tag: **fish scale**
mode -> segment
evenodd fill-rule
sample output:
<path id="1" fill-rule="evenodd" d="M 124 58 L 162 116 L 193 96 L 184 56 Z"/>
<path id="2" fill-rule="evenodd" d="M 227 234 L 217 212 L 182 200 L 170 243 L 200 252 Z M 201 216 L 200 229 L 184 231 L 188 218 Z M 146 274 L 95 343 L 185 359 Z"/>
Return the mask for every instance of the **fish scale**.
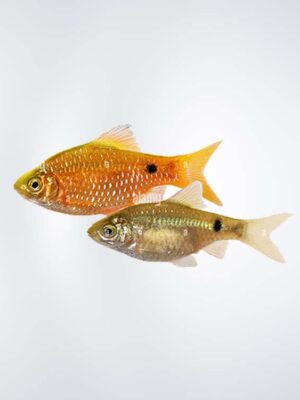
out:
<path id="1" fill-rule="evenodd" d="M 129 241 L 131 247 L 128 251 L 122 244 L 118 248 L 118 242 L 115 243 L 116 249 L 134 257 L 149 261 L 169 261 L 183 257 L 198 251 L 216 240 L 220 240 L 236 238 L 237 235 L 234 229 L 218 233 L 213 230 L 214 221 L 219 217 L 217 214 L 209 213 L 170 201 L 166 201 L 156 204 L 143 204 L 130 207 L 110 216 L 102 222 L 96 223 L 89 231 L 90 235 L 98 241 L 100 236 L 93 233 L 100 230 L 104 223 L 118 224 L 118 221 L 128 221 L 131 227 L 132 237 Z M 229 220 L 227 217 L 223 217 L 224 226 L 233 226 L 233 219 Z M 134 248 L 134 254 L 131 240 L 135 243 Z M 235 224 L 240 223 L 236 219 Z"/>
<path id="2" fill-rule="evenodd" d="M 219 200 L 207 184 L 203 174 L 203 169 L 211 155 L 218 146 L 219 142 L 195 153 L 179 156 L 170 157 L 141 153 L 128 126 L 121 126 L 104 133 L 96 140 L 61 152 L 49 158 L 39 166 L 20 177 L 15 184 L 15 188 L 23 197 L 49 209 L 66 213 L 79 215 L 96 214 L 107 214 L 139 202 L 162 200 L 163 188 L 157 189 L 166 185 L 174 185 L 182 188 L 196 178 L 203 182 L 207 198 L 216 203 L 221 204 Z M 32 181 L 38 182 L 38 190 L 29 186 Z"/>
<path id="3" fill-rule="evenodd" d="M 237 219 L 214 213 L 207 212 L 202 210 L 204 206 L 201 196 L 202 192 L 202 186 L 200 182 L 194 182 L 165 201 L 152 204 L 138 204 L 117 212 L 93 224 L 88 230 L 88 234 L 97 242 L 135 258 L 147 261 L 166 261 L 177 262 L 181 265 L 195 265 L 195 261 L 187 261 L 190 255 L 202 249 L 219 258 L 224 257 L 227 240 L 239 240 L 255 248 L 276 261 L 283 262 L 283 258 L 276 246 L 272 242 L 269 235 L 277 226 L 288 218 L 290 214 L 281 214 L 260 219 L 248 220 Z"/>
<path id="4" fill-rule="evenodd" d="M 44 163 L 45 169 L 52 173 L 54 173 L 64 189 L 64 191 L 61 195 L 61 206 L 74 207 L 73 211 L 85 213 L 109 213 L 116 209 L 125 207 L 129 204 L 134 203 L 134 198 L 139 194 L 144 194 L 152 188 L 169 182 L 170 174 L 168 170 L 161 167 L 161 171 L 154 175 L 149 176 L 144 167 L 153 160 L 153 156 L 138 157 L 131 155 L 124 156 L 120 150 L 108 148 L 94 148 L 90 152 L 84 151 L 78 154 L 78 150 L 74 150 L 74 155 L 71 153 L 56 156 L 61 160 L 57 162 L 55 157 Z M 109 173 L 105 172 L 109 169 Z"/>

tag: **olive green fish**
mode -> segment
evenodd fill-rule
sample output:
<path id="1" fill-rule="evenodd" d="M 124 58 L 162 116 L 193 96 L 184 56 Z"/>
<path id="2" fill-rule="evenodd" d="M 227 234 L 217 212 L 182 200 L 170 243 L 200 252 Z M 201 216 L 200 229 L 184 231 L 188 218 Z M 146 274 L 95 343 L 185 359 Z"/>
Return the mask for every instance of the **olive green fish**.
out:
<path id="1" fill-rule="evenodd" d="M 129 207 L 111 215 L 97 222 L 89 228 L 88 233 L 92 239 L 99 243 L 135 258 L 147 261 L 169 261 L 182 266 L 192 266 L 196 265 L 195 259 L 190 255 L 202 249 L 210 254 L 220 258 L 224 256 L 228 240 L 240 240 L 274 260 L 280 262 L 284 262 L 283 257 L 270 238 L 270 233 L 290 216 L 290 214 L 280 214 L 264 218 L 247 220 L 235 219 L 217 214 L 203 211 L 204 206 L 201 195 L 202 191 L 202 184 L 196 181 L 177 193 L 167 200 L 157 203 L 140 204 Z"/>

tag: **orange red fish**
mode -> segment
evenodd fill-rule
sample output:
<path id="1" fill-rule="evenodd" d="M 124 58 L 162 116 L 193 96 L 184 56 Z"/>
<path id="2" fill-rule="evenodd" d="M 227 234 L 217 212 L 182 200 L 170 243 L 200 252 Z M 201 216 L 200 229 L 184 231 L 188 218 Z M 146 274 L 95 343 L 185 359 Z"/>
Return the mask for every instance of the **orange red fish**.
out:
<path id="1" fill-rule="evenodd" d="M 194 153 L 170 157 L 141 153 L 135 139 L 128 125 L 124 125 L 115 128 L 103 134 L 96 140 L 61 152 L 47 159 L 38 166 L 21 176 L 16 182 L 14 187 L 24 198 L 49 209 L 65 213 L 78 215 L 99 214 L 107 214 L 141 201 L 152 193 L 155 200 L 163 197 L 164 185 L 174 185 L 181 188 L 196 180 L 202 181 L 205 198 L 221 206 L 220 200 L 207 183 L 203 172 L 207 162 L 220 143 L 218 142 Z"/>

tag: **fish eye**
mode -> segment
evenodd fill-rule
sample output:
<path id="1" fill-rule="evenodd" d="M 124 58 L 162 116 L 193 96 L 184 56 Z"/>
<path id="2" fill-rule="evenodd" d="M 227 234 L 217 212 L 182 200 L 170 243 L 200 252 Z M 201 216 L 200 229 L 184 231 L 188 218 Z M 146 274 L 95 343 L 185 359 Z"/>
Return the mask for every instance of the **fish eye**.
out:
<path id="1" fill-rule="evenodd" d="M 116 236 L 117 232 L 117 229 L 115 225 L 109 224 L 108 225 L 104 225 L 101 230 L 101 236 L 106 239 L 110 239 Z"/>
<path id="2" fill-rule="evenodd" d="M 42 188 L 42 182 L 40 178 L 34 177 L 29 180 L 27 185 L 30 191 L 33 192 L 39 192 Z"/>

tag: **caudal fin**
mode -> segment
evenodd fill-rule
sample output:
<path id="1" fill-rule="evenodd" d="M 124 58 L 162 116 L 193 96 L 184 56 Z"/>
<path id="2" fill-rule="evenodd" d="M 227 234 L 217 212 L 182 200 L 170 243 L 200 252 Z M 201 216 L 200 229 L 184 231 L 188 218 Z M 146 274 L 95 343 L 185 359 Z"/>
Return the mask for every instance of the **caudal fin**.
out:
<path id="1" fill-rule="evenodd" d="M 193 153 L 187 155 L 181 156 L 183 163 L 183 174 L 182 178 L 180 182 L 181 187 L 184 187 L 190 183 L 197 181 L 201 181 L 203 188 L 203 197 L 212 202 L 218 205 L 222 205 L 221 201 L 208 184 L 204 175 L 204 169 L 207 163 L 211 156 L 220 144 L 221 140 L 205 148 Z"/>
<path id="2" fill-rule="evenodd" d="M 245 232 L 241 240 L 242 241 L 257 250 L 274 260 L 279 262 L 284 263 L 285 261 L 282 255 L 277 247 L 272 241 L 270 237 L 271 232 L 278 226 L 289 218 L 292 214 L 279 214 L 259 219 L 255 219 L 246 221 Z"/>

